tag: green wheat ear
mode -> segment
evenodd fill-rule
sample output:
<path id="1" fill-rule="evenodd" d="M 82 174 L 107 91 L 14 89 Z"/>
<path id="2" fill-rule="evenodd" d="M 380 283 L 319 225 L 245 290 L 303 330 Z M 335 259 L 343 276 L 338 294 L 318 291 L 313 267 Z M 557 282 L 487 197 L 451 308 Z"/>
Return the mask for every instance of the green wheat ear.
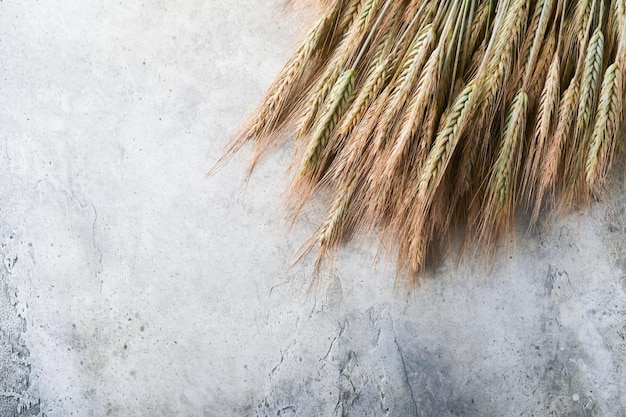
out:
<path id="1" fill-rule="evenodd" d="M 317 169 L 321 154 L 328 144 L 328 141 L 338 122 L 344 114 L 352 94 L 354 87 L 355 74 L 353 69 L 349 69 L 342 74 L 333 85 L 323 109 L 308 142 L 308 146 L 306 150 L 301 164 L 300 175 L 305 176 L 312 174 Z"/>
<path id="2" fill-rule="evenodd" d="M 249 140 L 255 144 L 255 158 L 287 139 L 294 138 L 293 185 L 288 201 L 297 213 L 321 189 L 329 202 L 328 213 L 310 241 L 319 246 L 319 260 L 334 253 L 345 239 L 375 232 L 397 249 L 398 271 L 414 277 L 427 265 L 427 254 L 451 241 L 450 237 L 463 230 L 466 239 L 462 249 L 475 254 L 478 241 L 482 250 L 492 251 L 520 212 L 531 210 L 531 225 L 542 216 L 569 204 L 587 203 L 600 192 L 625 140 L 626 3 L 622 0 L 305 0 L 319 5 L 319 16 L 248 122 L 234 139 L 226 154 L 230 156 Z"/>

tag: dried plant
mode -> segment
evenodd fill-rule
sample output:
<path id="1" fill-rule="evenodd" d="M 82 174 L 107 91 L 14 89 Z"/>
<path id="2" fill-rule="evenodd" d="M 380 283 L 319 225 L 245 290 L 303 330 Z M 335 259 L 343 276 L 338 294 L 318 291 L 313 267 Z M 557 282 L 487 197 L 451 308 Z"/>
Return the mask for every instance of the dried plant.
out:
<path id="1" fill-rule="evenodd" d="M 318 248 L 318 267 L 326 257 L 333 258 L 342 241 L 374 231 L 398 250 L 398 270 L 415 278 L 423 271 L 434 250 L 444 248 L 459 231 L 465 237 L 459 250 L 493 250 L 500 237 L 510 232 L 518 210 L 531 210 L 531 227 L 540 215 L 564 206 L 585 203 L 602 192 L 606 177 L 623 146 L 626 117 L 626 0 L 293 0 L 291 6 L 317 4 L 321 13 L 252 116 L 236 136 L 218 166 L 249 141 L 254 144 L 256 158 L 295 132 L 293 176 L 288 202 L 296 214 L 321 188 L 331 192 L 330 210 L 302 253 Z"/>

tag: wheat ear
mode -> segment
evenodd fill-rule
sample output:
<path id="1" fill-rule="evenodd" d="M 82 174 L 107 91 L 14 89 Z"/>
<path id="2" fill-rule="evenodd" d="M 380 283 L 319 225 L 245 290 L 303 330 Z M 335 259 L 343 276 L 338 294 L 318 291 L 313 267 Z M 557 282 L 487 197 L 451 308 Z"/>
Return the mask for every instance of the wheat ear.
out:
<path id="1" fill-rule="evenodd" d="M 427 111 L 429 107 L 434 105 L 436 88 L 441 73 L 442 59 L 443 55 L 434 53 L 424 68 L 415 91 L 412 97 L 408 102 L 407 111 L 400 122 L 400 127 L 397 133 L 397 139 L 392 148 L 391 153 L 388 159 L 385 163 L 384 175 L 380 177 L 385 181 L 391 181 L 394 175 L 397 171 L 401 163 L 405 158 L 412 142 L 420 139 L 419 133 Z M 427 145 L 423 142 L 423 147 L 428 151 Z"/>
<path id="2" fill-rule="evenodd" d="M 320 116 L 309 142 L 300 167 L 300 176 L 305 177 L 312 177 L 318 170 L 318 162 L 323 151 L 326 147 L 330 136 L 336 126 L 338 121 L 343 115 L 351 96 L 354 87 L 355 73 L 353 69 L 349 69 L 340 76 L 333 87 L 330 93 L 328 102 Z"/>
<path id="3" fill-rule="evenodd" d="M 382 89 L 390 77 L 390 74 L 393 69 L 393 56 L 389 51 L 391 40 L 390 36 L 385 36 L 381 43 L 367 72 L 365 79 L 354 100 L 337 130 L 339 135 L 346 136 L 351 133 L 365 112 L 365 111 Z"/>
<path id="4" fill-rule="evenodd" d="M 591 18 L 592 6 L 592 0 L 579 0 L 576 5 L 576 8 L 573 21 L 574 27 L 574 31 L 578 41 L 578 45 L 582 46 L 587 36 L 588 23 Z"/>
<path id="5" fill-rule="evenodd" d="M 503 18 L 500 25 L 493 28 L 495 32 L 492 36 L 492 44 L 488 46 L 488 51 L 485 55 L 480 76 L 480 81 L 481 89 L 484 90 L 481 94 L 483 103 L 482 106 L 483 112 L 490 112 L 495 104 L 502 95 L 504 91 L 503 86 L 508 78 L 511 74 L 513 66 L 514 56 L 526 23 L 528 11 L 528 5 L 526 0 L 513 0 L 511 7 L 506 10 L 506 14 Z"/>
<path id="6" fill-rule="evenodd" d="M 473 112 L 477 97 L 477 88 L 475 82 L 471 81 L 463 90 L 459 95 L 448 113 L 443 125 L 436 138 L 432 148 L 424 165 L 419 181 L 417 185 L 419 202 L 423 204 L 428 202 L 440 182 L 444 172 L 451 160 L 452 154 L 456 147 L 464 130 L 470 116 Z"/>
<path id="7" fill-rule="evenodd" d="M 595 108 L 602 72 L 602 68 L 604 48 L 604 35 L 599 27 L 594 32 L 591 39 L 586 56 L 582 75 L 578 108 L 578 113 L 576 125 L 576 132 L 579 136 L 584 134 L 588 126 Z"/>
<path id="8" fill-rule="evenodd" d="M 391 81 L 391 91 L 385 108 L 377 125 L 376 134 L 376 142 L 378 147 L 386 137 L 389 131 L 390 124 L 395 121 L 397 116 L 404 105 L 418 78 L 421 70 L 428 57 L 427 69 L 437 70 L 432 67 L 441 62 L 441 51 L 438 47 L 428 59 L 435 39 L 435 32 L 432 25 L 428 25 L 417 34 L 401 64 L 398 77 Z"/>
<path id="9" fill-rule="evenodd" d="M 260 139 L 272 136 L 277 126 L 281 114 L 284 110 L 285 105 L 293 95 L 294 91 L 305 75 L 307 63 L 320 52 L 332 28 L 338 12 L 338 6 L 325 17 L 319 18 L 314 26 L 307 34 L 303 42 L 285 65 L 277 78 L 271 86 L 253 116 L 231 141 L 224 153 L 209 171 L 207 175 L 211 175 L 252 138 Z"/>
<path id="10" fill-rule="evenodd" d="M 538 173 L 541 172 L 541 165 L 545 156 L 545 148 L 549 135 L 552 130 L 558 110 L 560 91 L 560 77 L 561 73 L 560 54 L 556 53 L 552 61 L 542 92 L 537 115 L 537 121 L 533 141 L 533 145 L 529 148 L 536 150 L 528 156 L 524 177 L 524 193 L 528 201 L 531 202 L 534 195 L 534 188 L 538 179 Z"/>
<path id="11" fill-rule="evenodd" d="M 595 109 L 598 92 L 601 82 L 604 45 L 604 36 L 599 27 L 594 32 L 590 41 L 584 63 L 582 76 L 581 80 L 577 116 L 573 133 L 576 146 L 571 147 L 571 155 L 568 159 L 568 170 L 566 174 L 569 178 L 568 188 L 566 189 L 568 196 L 578 190 L 576 188 L 579 183 L 581 170 L 583 170 L 588 146 L 588 129 L 591 119 L 592 114 L 595 114 Z"/>
<path id="12" fill-rule="evenodd" d="M 341 188 L 327 217 L 320 230 L 318 239 L 321 247 L 325 250 L 325 249 L 338 246 L 343 235 L 343 231 L 346 226 L 345 222 L 346 212 L 356 189 L 355 184 L 355 180 L 353 179 L 346 185 Z"/>
<path id="13" fill-rule="evenodd" d="M 350 29 L 352 25 L 357 19 L 363 7 L 367 0 L 349 0 L 344 7 L 341 13 L 341 18 L 337 27 L 339 33 L 346 33 Z"/>
<path id="14" fill-rule="evenodd" d="M 588 155 L 585 166 L 585 176 L 588 187 L 593 191 L 597 192 L 610 165 L 620 127 L 619 125 L 622 119 L 623 100 L 621 84 L 622 80 L 619 66 L 617 62 L 610 65 L 607 69 L 604 76 L 599 103 L 600 103 L 596 116 L 594 129 L 591 138 Z"/>
<path id="15" fill-rule="evenodd" d="M 545 194 L 550 187 L 555 191 L 559 184 L 557 183 L 559 168 L 560 168 L 565 144 L 572 130 L 572 125 L 576 116 L 576 112 L 579 94 L 579 85 L 578 76 L 577 73 L 564 93 L 560 102 L 557 123 L 554 136 L 552 142 L 549 147 L 545 158 L 544 169 L 540 177 L 538 190 L 531 219 L 531 223 L 535 223 L 538 217 Z"/>
<path id="16" fill-rule="evenodd" d="M 526 37 L 528 41 L 522 53 L 523 62 L 525 62 L 524 75 L 524 80 L 523 84 L 525 88 L 528 88 L 532 74 L 535 70 L 534 66 L 539 55 L 540 49 L 550 21 L 550 17 L 556 3 L 556 0 L 541 0 L 536 3 L 534 13 L 531 21 L 531 25 L 527 31 Z"/>
<path id="17" fill-rule="evenodd" d="M 306 136 L 314 125 L 320 111 L 323 106 L 326 99 L 342 72 L 345 65 L 355 52 L 366 29 L 382 0 L 366 0 L 363 4 L 360 11 L 351 25 L 349 30 L 334 52 L 325 70 L 318 80 L 301 112 L 301 116 L 298 122 L 297 136 L 299 138 Z"/>
<path id="18" fill-rule="evenodd" d="M 524 90 L 520 90 L 517 94 L 511 106 L 507 119 L 501 142 L 497 160 L 494 166 L 490 189 L 490 196 L 488 205 L 485 209 L 485 213 L 492 214 L 497 218 L 503 215 L 508 215 L 512 205 L 514 196 L 513 190 L 519 166 L 520 146 L 523 142 L 525 131 L 526 118 L 528 106 L 528 98 L 527 94 Z"/>

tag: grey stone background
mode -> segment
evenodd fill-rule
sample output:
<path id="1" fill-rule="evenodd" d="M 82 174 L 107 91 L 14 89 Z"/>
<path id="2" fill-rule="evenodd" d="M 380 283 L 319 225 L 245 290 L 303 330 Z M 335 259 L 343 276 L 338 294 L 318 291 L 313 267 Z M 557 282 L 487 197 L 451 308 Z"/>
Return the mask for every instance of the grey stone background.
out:
<path id="1" fill-rule="evenodd" d="M 626 415 L 626 205 L 622 186 L 604 201 L 581 214 L 572 214 L 529 235 L 521 234 L 511 254 L 499 253 L 489 270 L 445 263 L 409 295 L 394 280 L 393 265 L 384 258 L 374 263 L 376 241 L 345 247 L 332 274 L 308 293 L 310 261 L 291 267 L 292 256 L 313 229 L 320 207 L 312 207 L 291 229 L 281 215 L 281 192 L 290 152 L 287 146 L 265 160 L 247 181 L 245 177 L 246 151 L 207 181 L 203 176 L 263 93 L 288 55 L 299 20 L 282 14 L 278 0 L 181 1 L 4 0 L 0 8 L 0 416 L 22 416 L 622 416 Z"/>

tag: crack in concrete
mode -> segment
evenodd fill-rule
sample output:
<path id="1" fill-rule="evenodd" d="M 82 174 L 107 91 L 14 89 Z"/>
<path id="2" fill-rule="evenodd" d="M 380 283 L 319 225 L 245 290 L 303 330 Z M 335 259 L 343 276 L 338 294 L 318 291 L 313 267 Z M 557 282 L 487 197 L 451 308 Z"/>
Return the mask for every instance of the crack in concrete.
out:
<path id="1" fill-rule="evenodd" d="M 398 341 L 397 342 L 397 337 L 393 320 L 388 311 L 387 312 L 389 319 L 395 345 L 396 345 L 399 354 L 400 360 L 404 374 L 404 378 L 410 394 L 411 399 L 414 409 L 414 415 L 418 415 L 418 408 L 416 400 L 414 394 L 413 389 L 410 383 L 402 350 Z"/>
<path id="2" fill-rule="evenodd" d="M 352 379 L 352 373 L 354 370 L 357 360 L 356 352 L 350 351 L 348 354 L 348 358 L 345 364 L 341 366 L 339 376 L 350 385 L 344 389 L 344 383 L 340 382 L 340 389 L 337 403 L 333 412 L 333 416 L 338 416 L 345 417 L 349 415 L 347 411 L 359 395 L 359 393 L 355 384 Z M 341 414 L 337 413 L 341 410 Z"/>
<path id="3" fill-rule="evenodd" d="M 285 358 L 286 355 L 295 344 L 297 342 L 293 339 L 287 346 L 285 349 L 280 348 L 280 355 L 281 355 L 279 363 L 275 365 L 268 375 L 271 384 L 275 373 L 278 372 L 281 366 L 284 362 Z"/>
<path id="4" fill-rule="evenodd" d="M 348 321 L 347 319 L 342 322 L 339 323 L 339 334 L 333 338 L 331 342 L 328 350 L 325 355 L 321 358 L 319 359 L 319 363 L 320 362 L 328 358 L 333 348 L 336 341 L 342 337 L 346 330 L 349 326 L 349 319 Z"/>
<path id="5" fill-rule="evenodd" d="M 93 218 L 91 221 L 91 235 L 90 237 L 93 248 L 95 251 L 96 256 L 95 256 L 97 265 L 94 272 L 97 277 L 102 271 L 103 269 L 102 263 L 103 253 L 97 241 L 96 236 L 96 226 L 98 219 L 98 212 L 94 204 L 87 200 L 83 200 L 78 197 L 73 189 L 66 185 L 64 187 L 66 192 L 71 200 L 77 203 L 81 209 L 90 209 L 92 212 Z"/>

